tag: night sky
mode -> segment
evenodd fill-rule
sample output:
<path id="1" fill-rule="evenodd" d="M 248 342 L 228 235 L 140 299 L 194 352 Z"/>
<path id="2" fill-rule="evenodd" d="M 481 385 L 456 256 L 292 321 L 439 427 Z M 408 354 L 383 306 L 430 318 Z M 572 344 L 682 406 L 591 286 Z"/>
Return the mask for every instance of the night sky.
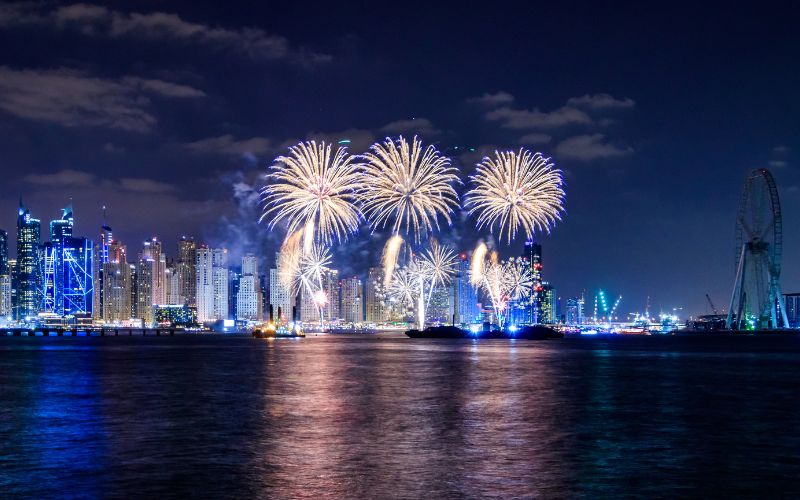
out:
<path id="1" fill-rule="evenodd" d="M 550 235 L 537 235 L 544 248 L 544 275 L 565 299 L 586 290 L 588 299 L 600 288 L 623 298 L 620 308 L 624 313 L 641 310 L 650 295 L 651 313 L 682 306 L 681 315 L 708 312 L 705 293 L 726 308 L 734 278 L 734 222 L 742 184 L 749 169 L 769 167 L 778 182 L 784 217 L 783 289 L 800 292 L 800 235 L 796 218 L 800 204 L 800 97 L 798 14 L 763 2 L 743 10 L 732 2 L 718 5 L 654 6 L 650 1 L 608 6 L 560 2 L 518 4 L 493 2 L 446 6 L 410 3 L 194 2 L 142 1 L 83 4 L 40 2 L 0 4 L 0 226 L 13 234 L 19 196 L 43 223 L 57 217 L 59 208 L 73 199 L 77 234 L 97 237 L 103 205 L 108 205 L 108 222 L 133 255 L 145 238 L 158 234 L 173 257 L 176 239 L 183 233 L 234 252 L 255 251 L 269 258 L 284 234 L 255 223 L 260 178 L 275 156 L 302 139 L 352 140 L 351 151 L 360 154 L 375 140 L 391 135 L 416 133 L 452 157 L 465 179 L 481 155 L 498 148 L 528 147 L 549 156 L 566 173 L 566 216 Z M 363 230 L 337 252 L 337 266 L 345 274 L 361 273 L 378 260 L 377 250 L 387 236 Z M 439 236 L 462 250 L 472 248 L 480 236 L 465 215 Z M 504 257 L 521 251 L 522 239 L 510 248 L 501 247 Z"/>

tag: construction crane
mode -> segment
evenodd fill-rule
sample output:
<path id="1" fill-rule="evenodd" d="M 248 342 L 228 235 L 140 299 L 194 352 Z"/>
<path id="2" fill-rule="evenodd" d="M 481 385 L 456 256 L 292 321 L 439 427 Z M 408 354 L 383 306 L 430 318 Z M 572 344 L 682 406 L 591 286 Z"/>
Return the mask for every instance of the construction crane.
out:
<path id="1" fill-rule="evenodd" d="M 708 293 L 705 295 L 708 303 L 714 315 L 719 315 L 719 314 L 713 302 Z"/>

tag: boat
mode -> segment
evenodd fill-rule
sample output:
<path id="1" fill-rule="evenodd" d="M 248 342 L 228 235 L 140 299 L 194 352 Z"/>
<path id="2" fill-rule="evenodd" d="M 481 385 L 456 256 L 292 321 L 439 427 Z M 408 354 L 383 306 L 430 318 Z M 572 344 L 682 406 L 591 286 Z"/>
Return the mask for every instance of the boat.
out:
<path id="1" fill-rule="evenodd" d="M 564 334 L 546 326 L 541 325 L 511 326 L 505 329 L 492 329 L 487 325 L 481 330 L 467 330 L 453 326 L 432 326 L 422 330 L 413 329 L 406 331 L 406 335 L 411 338 L 420 339 L 510 339 L 541 340 L 563 338 Z"/>
<path id="2" fill-rule="evenodd" d="M 291 328 L 287 328 L 286 326 L 277 326 L 272 322 L 267 322 L 257 327 L 252 330 L 252 336 L 256 338 L 301 338 L 305 337 L 305 334 L 301 327 L 295 325 Z"/>

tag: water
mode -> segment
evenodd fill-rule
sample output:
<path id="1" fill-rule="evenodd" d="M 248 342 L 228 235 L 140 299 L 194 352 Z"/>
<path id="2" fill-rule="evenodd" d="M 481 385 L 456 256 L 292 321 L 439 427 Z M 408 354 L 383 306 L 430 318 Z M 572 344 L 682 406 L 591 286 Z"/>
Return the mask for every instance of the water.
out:
<path id="1" fill-rule="evenodd" d="M 421 341 L 388 334 L 270 340 L 214 336 L 80 338 L 0 338 L 0 492 L 29 497 L 311 497 L 424 498 L 447 497 L 606 497 L 630 494 L 647 497 L 718 496 L 797 497 L 800 485 L 800 338 L 669 338 L 567 339 L 556 341 Z"/>

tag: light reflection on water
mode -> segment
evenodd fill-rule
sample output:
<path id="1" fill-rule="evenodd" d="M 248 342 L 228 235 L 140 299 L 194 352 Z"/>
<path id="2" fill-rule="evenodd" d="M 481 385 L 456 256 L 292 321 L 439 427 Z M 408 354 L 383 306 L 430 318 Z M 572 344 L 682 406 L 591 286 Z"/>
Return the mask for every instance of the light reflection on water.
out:
<path id="1" fill-rule="evenodd" d="M 315 497 L 407 497 L 616 496 L 630 492 L 648 496 L 789 494 L 799 492 L 800 390 L 794 380 L 800 366 L 800 343 L 795 339 L 567 339 L 560 341 L 419 341 L 395 335 L 321 336 L 292 341 L 267 341 L 241 337 L 0 338 L 0 491 L 32 497 L 84 496 Z"/>

